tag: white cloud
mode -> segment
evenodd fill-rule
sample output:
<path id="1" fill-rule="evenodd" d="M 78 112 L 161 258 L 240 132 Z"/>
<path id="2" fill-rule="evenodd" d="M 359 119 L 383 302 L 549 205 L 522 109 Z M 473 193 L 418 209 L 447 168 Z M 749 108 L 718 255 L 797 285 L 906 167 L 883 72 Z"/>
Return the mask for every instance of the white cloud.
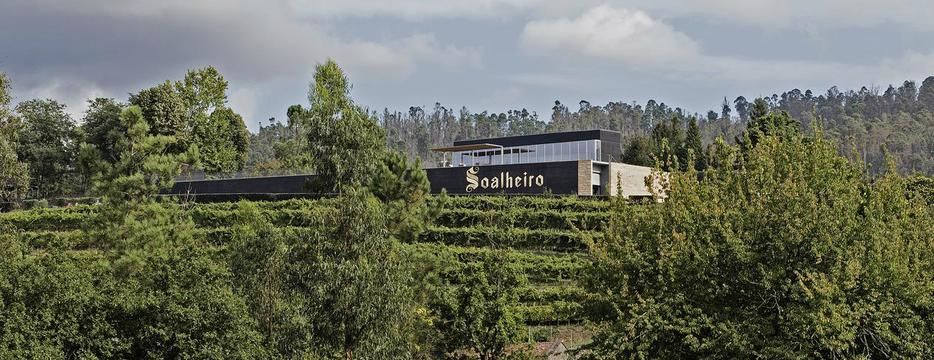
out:
<path id="1" fill-rule="evenodd" d="M 898 82 L 907 78 L 915 78 L 934 68 L 934 54 L 912 53 L 883 60 L 875 64 L 853 64 L 828 61 L 823 62 L 813 61 L 754 59 L 707 54 L 701 46 L 690 37 L 642 11 L 600 5 L 585 11 L 577 17 L 533 20 L 527 23 L 521 36 L 521 41 L 525 49 L 535 55 L 560 58 L 578 63 L 584 59 L 594 60 L 629 71 L 650 73 L 670 81 L 693 82 L 728 82 L 734 84 L 767 84 L 771 86 L 798 86 L 819 80 L 823 83 L 835 83 L 856 86 L 867 81 Z"/>
<path id="2" fill-rule="evenodd" d="M 524 47 L 529 50 L 574 56 L 581 55 L 613 60 L 637 68 L 667 67 L 689 61 L 699 54 L 700 46 L 686 35 L 676 31 L 666 24 L 651 18 L 645 12 L 612 7 L 603 5 L 588 10 L 578 17 L 537 20 L 527 23 L 521 36 L 521 41 Z"/>

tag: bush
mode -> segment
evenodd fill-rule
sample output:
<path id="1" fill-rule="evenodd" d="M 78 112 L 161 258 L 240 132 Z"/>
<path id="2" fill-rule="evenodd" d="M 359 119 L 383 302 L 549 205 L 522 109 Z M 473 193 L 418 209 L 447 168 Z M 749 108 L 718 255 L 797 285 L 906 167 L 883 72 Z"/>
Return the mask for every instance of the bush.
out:
<path id="1" fill-rule="evenodd" d="M 728 159 L 738 166 L 708 172 L 702 181 L 692 172 L 671 175 L 668 201 L 659 206 L 641 207 L 622 205 L 614 211 L 605 241 L 597 242 L 589 290 L 604 295 L 611 311 L 601 314 L 613 324 L 595 339 L 591 356 L 599 358 L 934 358 L 934 254 L 934 218 L 918 199 L 906 200 L 905 180 L 892 174 L 869 184 L 862 178 L 862 170 L 837 155 L 835 146 L 818 137 L 762 138 L 746 157 Z"/>
<path id="2" fill-rule="evenodd" d="M 508 248 L 539 249 L 557 251 L 578 251 L 587 249 L 588 244 L 592 242 L 593 234 L 582 232 L 576 232 L 552 230 L 533 230 L 518 228 L 495 228 L 478 226 L 469 228 L 455 228 L 433 227 L 421 235 L 419 241 L 440 243 L 452 245 L 467 246 L 486 246 Z"/>

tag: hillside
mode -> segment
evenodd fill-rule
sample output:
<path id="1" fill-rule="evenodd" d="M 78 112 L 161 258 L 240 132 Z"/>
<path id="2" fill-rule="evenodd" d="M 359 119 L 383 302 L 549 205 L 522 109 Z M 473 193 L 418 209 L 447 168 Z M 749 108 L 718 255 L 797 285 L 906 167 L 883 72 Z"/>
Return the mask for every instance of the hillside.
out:
<path id="1" fill-rule="evenodd" d="M 571 198 L 503 197 L 456 197 L 449 199 L 437 220 L 416 242 L 404 244 L 404 252 L 427 271 L 449 277 L 462 270 L 479 254 L 497 249 L 506 249 L 507 257 L 521 268 L 529 280 L 530 286 L 521 291 L 520 311 L 529 325 L 564 325 L 581 323 L 588 296 L 577 282 L 578 276 L 588 264 L 587 245 L 600 237 L 607 221 L 609 201 Z M 65 248 L 75 252 L 97 252 L 94 242 L 82 229 L 95 207 L 83 205 L 67 208 L 41 209 L 0 214 L 0 227 L 9 226 L 21 241 L 38 253 L 51 248 Z M 256 202 L 265 216 L 285 236 L 293 236 L 319 225 L 324 213 L 332 210 L 332 200 L 292 200 L 277 202 Z M 196 233 L 222 253 L 231 237 L 239 205 L 234 203 L 184 205 L 197 226 Z"/>

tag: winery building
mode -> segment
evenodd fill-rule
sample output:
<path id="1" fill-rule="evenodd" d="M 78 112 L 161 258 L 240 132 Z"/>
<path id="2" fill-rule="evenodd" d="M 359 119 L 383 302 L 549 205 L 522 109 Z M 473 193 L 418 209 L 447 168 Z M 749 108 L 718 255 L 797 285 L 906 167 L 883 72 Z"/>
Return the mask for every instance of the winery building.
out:
<path id="1" fill-rule="evenodd" d="M 557 194 L 586 196 L 619 195 L 631 198 L 644 198 L 652 196 L 644 180 L 651 174 L 652 168 L 619 163 L 621 136 L 619 132 L 603 130 L 589 130 L 457 141 L 451 146 L 432 149 L 442 154 L 444 160 L 425 168 L 433 193 L 439 193 L 443 190 L 450 194 Z M 269 198 L 303 197 L 317 192 L 309 186 L 315 175 L 289 175 L 282 176 L 244 177 L 219 179 L 189 178 L 180 179 L 163 194 L 191 196 L 202 199 Z"/>
<path id="2" fill-rule="evenodd" d="M 625 164 L 618 161 L 621 154 L 621 136 L 619 132 L 604 130 L 589 130 L 458 141 L 451 146 L 432 149 L 443 154 L 443 162 L 426 169 L 433 193 L 441 192 L 443 188 L 450 194 L 569 194 L 585 196 L 600 195 L 635 197 L 647 197 L 652 196 L 644 180 L 651 174 L 652 168 Z"/>

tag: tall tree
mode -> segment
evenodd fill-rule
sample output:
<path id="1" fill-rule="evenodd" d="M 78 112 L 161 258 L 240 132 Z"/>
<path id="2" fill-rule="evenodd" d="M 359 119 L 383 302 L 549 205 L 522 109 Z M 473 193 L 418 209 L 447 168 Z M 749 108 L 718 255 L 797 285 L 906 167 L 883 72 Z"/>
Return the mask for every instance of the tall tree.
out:
<path id="1" fill-rule="evenodd" d="M 749 104 L 747 100 L 744 96 L 738 96 L 733 102 L 735 111 L 736 110 L 737 114 L 742 122 L 745 122 L 749 120 L 749 110 L 748 108 Z"/>
<path id="2" fill-rule="evenodd" d="M 15 123 L 15 113 L 11 107 L 12 96 L 11 91 L 12 86 L 5 73 L 0 72 L 0 136 L 6 135 L 8 140 L 13 140 L 13 132 L 17 126 Z"/>
<path id="3" fill-rule="evenodd" d="M 120 118 L 124 105 L 117 102 L 111 98 L 97 98 L 88 101 L 88 106 L 81 126 L 80 127 L 85 135 L 84 141 L 97 147 L 103 157 L 106 161 L 113 162 L 117 160 L 118 154 L 115 147 L 118 140 L 125 135 L 126 129 L 122 126 Z"/>
<path id="4" fill-rule="evenodd" d="M 721 118 L 727 120 L 731 119 L 731 111 L 730 104 L 726 97 L 724 97 L 723 102 L 721 108 Z"/>
<path id="5" fill-rule="evenodd" d="M 30 182 L 28 165 L 20 161 L 16 151 L 16 143 L 19 126 L 17 116 L 10 107 L 11 99 L 11 84 L 4 73 L 0 71 L 0 202 L 19 203 L 27 193 Z"/>
<path id="6" fill-rule="evenodd" d="M 930 76 L 923 81 L 921 86 L 919 90 L 918 101 L 929 111 L 934 112 L 934 76 Z"/>
<path id="7" fill-rule="evenodd" d="M 245 164 L 248 149 L 249 135 L 242 117 L 227 106 L 227 95 L 228 83 L 215 67 L 209 67 L 188 71 L 183 81 L 175 83 L 176 89 L 185 101 L 192 124 L 193 140 L 199 147 L 202 157 L 202 164 L 206 172 L 228 172 L 241 170 Z"/>
<path id="8" fill-rule="evenodd" d="M 203 169 L 208 172 L 225 172 L 241 170 L 246 162 L 249 138 L 247 129 L 241 117 L 227 106 L 227 95 L 228 83 L 216 68 L 210 66 L 204 68 L 188 71 L 182 81 L 166 82 L 149 89 L 145 89 L 130 97 L 130 104 L 141 107 L 145 119 L 150 122 L 152 134 L 173 136 L 177 142 L 170 148 L 177 153 L 182 153 L 193 145 L 197 145 L 204 156 Z"/>
<path id="9" fill-rule="evenodd" d="M 29 188 L 29 169 L 27 164 L 19 161 L 15 150 L 12 143 L 4 136 L 0 135 L 0 203 L 12 203 L 14 206 L 22 201 Z M 0 208 L 3 208 L 5 204 L 0 204 Z"/>
<path id="10" fill-rule="evenodd" d="M 309 94 L 311 106 L 304 115 L 311 167 L 317 176 L 315 186 L 318 191 L 326 191 L 341 192 L 344 187 L 359 185 L 366 185 L 374 173 L 385 150 L 385 138 L 384 131 L 370 114 L 354 103 L 350 96 L 350 83 L 343 71 L 332 59 L 317 66 Z"/>
<path id="11" fill-rule="evenodd" d="M 44 197 L 63 194 L 74 191 L 75 168 L 78 146 L 81 140 L 74 121 L 66 111 L 64 105 L 50 99 L 44 100 L 35 99 L 23 102 L 17 105 L 16 110 L 22 120 L 18 133 L 16 149 L 19 159 L 28 164 L 30 169 L 31 186 L 37 197 Z"/>
<path id="12" fill-rule="evenodd" d="M 704 170 L 706 167 L 706 160 L 699 127 L 698 126 L 696 118 L 691 118 L 685 137 L 684 146 L 685 150 L 682 164 L 686 164 L 682 168 L 686 169 L 686 166 L 690 166 L 693 165 L 696 170 Z M 694 158 L 694 164 L 689 164 L 687 161 L 689 157 L 687 155 L 689 151 Z"/>
<path id="13" fill-rule="evenodd" d="M 644 166 L 654 166 L 657 158 L 655 153 L 656 145 L 651 137 L 638 135 L 630 138 L 623 151 L 621 161 L 628 164 Z"/>
<path id="14" fill-rule="evenodd" d="M 170 82 L 166 82 L 131 95 L 129 99 L 129 103 L 138 107 L 142 111 L 142 116 L 149 124 L 150 131 L 155 135 L 171 136 L 175 138 L 175 144 L 170 148 L 175 152 L 183 152 L 191 142 L 191 134 L 192 126 L 185 99 L 177 91 L 175 86 Z"/>
<path id="15" fill-rule="evenodd" d="M 187 105 L 190 116 L 195 116 L 195 114 L 209 114 L 218 109 L 226 107 L 228 98 L 227 97 L 228 83 L 220 72 L 212 66 L 194 70 L 189 70 L 181 82 L 176 82 L 175 86 L 181 97 Z"/>

